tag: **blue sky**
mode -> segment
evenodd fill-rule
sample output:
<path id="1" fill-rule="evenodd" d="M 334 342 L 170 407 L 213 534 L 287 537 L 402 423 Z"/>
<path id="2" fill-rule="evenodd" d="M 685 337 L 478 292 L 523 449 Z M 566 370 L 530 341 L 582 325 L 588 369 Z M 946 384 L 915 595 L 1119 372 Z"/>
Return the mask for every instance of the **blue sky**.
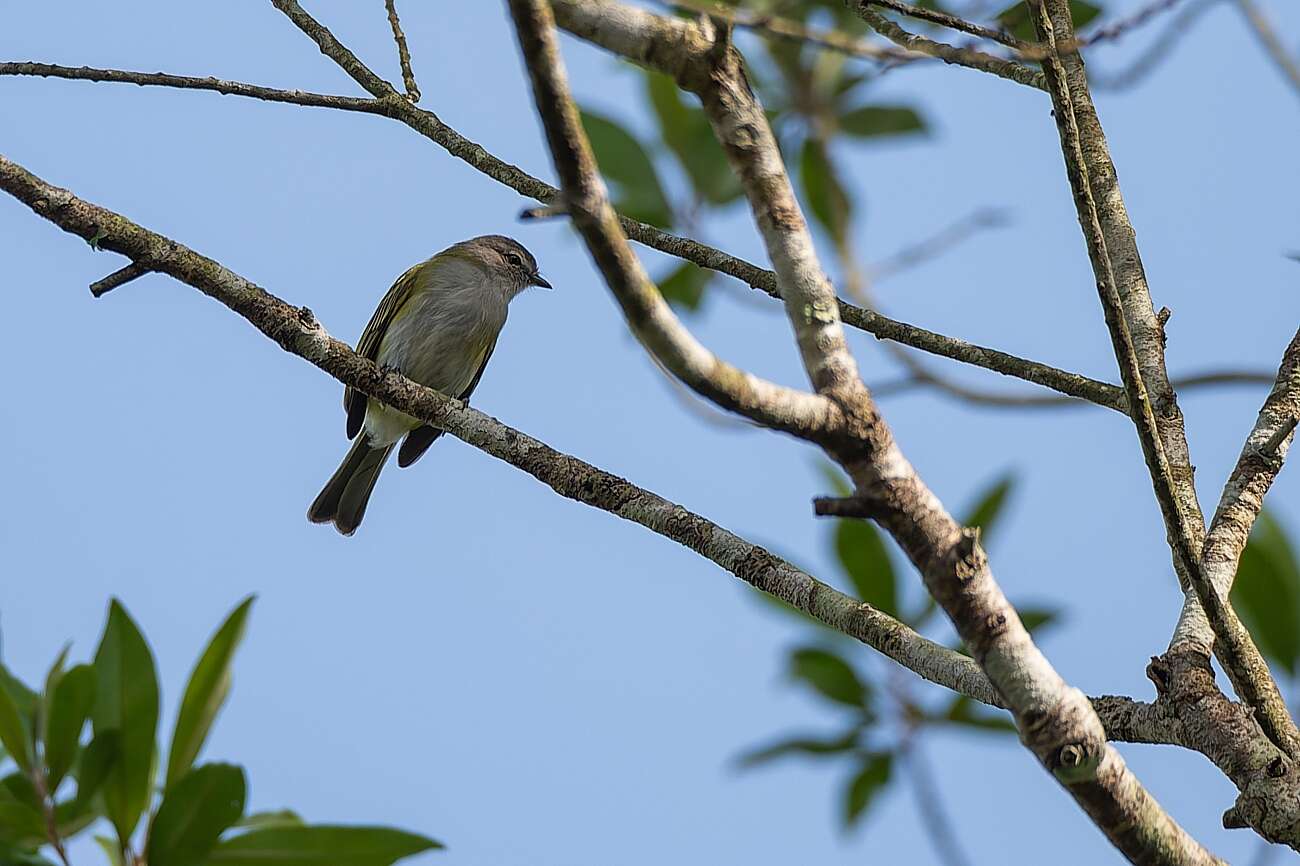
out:
<path id="1" fill-rule="evenodd" d="M 906 790 L 891 790 L 856 834 L 837 830 L 838 770 L 795 763 L 741 775 L 730 764 L 739 750 L 784 731 L 830 728 L 824 708 L 782 680 L 781 652 L 805 635 L 710 563 L 638 527 L 559 498 L 529 477 L 448 437 L 410 471 L 386 471 L 361 532 L 347 540 L 304 520 L 306 506 L 345 450 L 339 386 L 191 289 L 152 275 L 94 302 L 85 287 L 123 262 L 98 252 L 0 199 L 0 302 L 8 392 L 0 407 L 6 496 L 0 498 L 5 661 L 33 680 L 70 637 L 78 659 L 92 654 L 109 596 L 121 596 L 156 648 L 168 725 L 187 673 L 208 634 L 245 593 L 259 593 L 230 701 L 205 755 L 247 765 L 253 808 L 296 807 L 311 820 L 397 824 L 447 841 L 446 862 L 560 864 L 695 862 L 935 862 Z M 49 179 L 198 249 L 294 303 L 309 305 L 332 333 L 353 341 L 395 275 L 453 241 L 490 231 L 513 234 L 534 252 L 557 291 L 520 297 L 474 403 L 510 424 L 677 501 L 831 576 L 825 526 L 812 517 L 808 499 L 826 491 L 813 450 L 780 436 L 715 427 L 687 411 L 629 335 L 578 240 L 563 224 L 516 224 L 523 201 L 398 124 L 378 118 L 158 89 L 0 78 L 0 152 Z M 1168 363 L 1175 374 L 1222 366 L 1273 369 L 1300 316 L 1300 268 L 1282 254 L 1300 246 L 1295 160 L 1300 104 L 1227 5 L 1209 12 L 1147 85 L 1098 98 L 1157 304 L 1172 307 Z M 920 101 L 936 132 L 925 141 L 842 148 L 866 215 L 854 240 L 864 259 L 879 259 L 978 206 L 1005 207 L 1014 222 L 879 287 L 884 309 L 905 320 L 1106 379 L 1116 377 L 1044 96 L 970 71 L 933 66 L 897 70 L 873 85 L 872 98 Z M 1163 532 L 1130 424 L 1103 409 L 1007 414 L 914 394 L 883 403 L 905 451 L 944 500 L 957 507 L 1004 470 L 1021 482 L 991 557 L 996 575 L 1013 599 L 1065 606 L 1069 617 L 1043 644 L 1062 674 L 1087 692 L 1152 696 L 1142 668 L 1165 645 L 1179 606 Z M 269 4 L 10 2 L 4 2 L 0 57 L 194 74 L 350 94 L 357 89 Z M 1066 796 L 1014 742 L 945 734 L 928 742 L 942 792 L 973 862 L 1111 863 L 1117 857 Z M 552 177 L 502 3 L 401 4 L 426 107 L 503 158 Z M 803 383 L 780 308 L 735 285 L 718 285 L 690 326 L 723 356 L 780 382 Z M 1246 858 L 1254 839 L 1218 829 L 1232 787 L 1198 755 L 1124 746 L 1124 754 L 1172 813 L 1224 857 Z M 1211 510 L 1265 390 L 1190 393 L 1183 399 L 1202 501 Z M 583 103 L 647 130 L 637 74 L 569 39 L 563 49 Z M 398 75 L 382 3 L 317 2 L 307 7 L 383 75 Z M 741 211 L 706 223 L 707 239 L 761 261 L 761 246 Z M 852 344 L 869 382 L 891 381 L 898 372 L 870 336 L 854 334 Z M 1269 501 L 1291 527 L 1300 528 L 1296 473 L 1284 473 Z M 1274 0 L 1266 6 L 1295 43 L 1300 10 Z M 1095 59 L 1111 67 L 1154 35 L 1145 31 Z M 945 366 L 965 383 L 1011 386 L 987 373 Z"/>

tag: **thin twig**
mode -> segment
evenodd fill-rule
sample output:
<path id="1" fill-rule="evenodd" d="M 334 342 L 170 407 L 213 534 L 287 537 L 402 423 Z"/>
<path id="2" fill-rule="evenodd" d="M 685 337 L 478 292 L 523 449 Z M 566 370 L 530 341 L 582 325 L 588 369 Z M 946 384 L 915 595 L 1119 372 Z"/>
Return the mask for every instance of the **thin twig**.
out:
<path id="1" fill-rule="evenodd" d="M 1089 80 L 1095 89 L 1118 90 L 1130 88 L 1140 83 L 1166 59 L 1172 55 L 1173 48 L 1181 43 L 1195 21 L 1206 11 L 1220 4 L 1224 0 L 1201 0 L 1185 6 L 1141 54 L 1126 66 L 1116 70 L 1099 69 L 1095 60 L 1090 62 Z"/>
<path id="2" fill-rule="evenodd" d="M 90 291 L 93 297 L 98 298 L 118 287 L 147 274 L 148 270 L 133 262 L 97 281 L 90 284 Z"/>
<path id="3" fill-rule="evenodd" d="M 655 0 L 664 7 L 707 15 L 729 23 L 736 27 L 787 40 L 801 42 L 848 56 L 876 61 L 905 62 L 924 56 L 918 53 L 875 44 L 843 35 L 835 31 L 808 27 L 796 21 L 765 13 L 760 13 L 740 7 L 728 6 L 697 0 Z"/>
<path id="4" fill-rule="evenodd" d="M 1236 0 L 1237 4 L 1265 51 L 1283 74 L 1297 94 L 1300 94 L 1300 60 L 1294 57 L 1283 43 L 1265 13 L 1255 4 L 1254 0 Z"/>
<path id="5" fill-rule="evenodd" d="M 406 37 L 401 27 L 394 0 L 385 0 L 387 14 L 398 52 L 400 65 L 407 97 L 413 102 L 419 102 L 421 95 L 415 79 L 411 64 L 411 58 Z"/>
<path id="6" fill-rule="evenodd" d="M 870 5 L 877 5 L 915 19 L 924 21 L 1018 49 L 1027 48 L 1028 44 L 1004 30 L 989 28 L 943 11 L 916 6 L 901 0 L 865 0 Z"/>
<path id="7" fill-rule="evenodd" d="M 499 158 L 441 121 L 434 113 L 415 106 L 392 90 L 389 99 L 368 99 L 283 90 L 218 79 L 25 62 L 0 62 L 0 75 L 29 75 L 204 90 L 274 102 L 359 112 L 398 120 L 482 173 L 528 197 L 547 204 L 555 203 L 559 190 Z M 839 300 L 839 314 L 844 323 L 882 339 L 902 343 L 927 352 L 1020 379 L 1121 412 L 1126 412 L 1123 391 L 1117 386 L 911 325 Z M 629 238 L 660 251 L 735 278 L 780 301 L 775 272 L 689 238 L 674 235 L 620 215 L 620 225 Z M 361 64 L 351 53 L 339 63 Z M 370 73 L 369 83 L 383 85 L 382 80 Z"/>
<path id="8" fill-rule="evenodd" d="M 935 57 L 947 63 L 977 70 L 1041 90 L 1045 89 L 1042 73 L 1034 70 L 1018 62 L 995 56 L 972 48 L 955 46 L 911 33 L 893 21 L 880 14 L 871 7 L 874 0 L 844 0 L 873 30 L 901 47 Z"/>

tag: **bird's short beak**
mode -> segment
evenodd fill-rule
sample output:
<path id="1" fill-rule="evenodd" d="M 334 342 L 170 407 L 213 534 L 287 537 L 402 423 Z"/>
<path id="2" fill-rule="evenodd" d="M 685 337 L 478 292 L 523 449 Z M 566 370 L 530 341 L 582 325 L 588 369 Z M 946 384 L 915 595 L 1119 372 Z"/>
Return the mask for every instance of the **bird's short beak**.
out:
<path id="1" fill-rule="evenodd" d="M 552 290 L 552 285 L 538 273 L 535 273 L 530 276 L 529 281 L 530 285 Z"/>

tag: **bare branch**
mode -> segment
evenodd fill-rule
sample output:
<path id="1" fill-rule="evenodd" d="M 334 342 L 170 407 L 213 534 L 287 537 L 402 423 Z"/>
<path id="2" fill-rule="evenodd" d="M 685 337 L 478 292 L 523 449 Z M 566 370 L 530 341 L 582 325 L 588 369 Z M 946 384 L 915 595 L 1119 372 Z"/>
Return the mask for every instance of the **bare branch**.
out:
<path id="1" fill-rule="evenodd" d="M 337 380 L 454 435 L 465 442 L 532 475 L 563 496 L 627 519 L 694 550 L 758 589 L 772 595 L 830 627 L 865 642 L 926 679 L 984 703 L 1000 706 L 996 692 L 973 660 L 925 638 L 897 620 L 824 584 L 778 557 L 681 506 L 551 447 L 481 412 L 357 356 L 347 345 L 329 335 L 306 307 L 294 307 L 194 250 L 52 185 L 0 155 L 0 188 L 63 230 L 83 238 L 102 234 L 102 247 L 129 257 L 135 266 L 171 276 L 224 304 L 290 353 L 302 357 Z"/>
<path id="2" fill-rule="evenodd" d="M 132 263 L 93 283 L 89 286 L 92 296 L 98 298 L 123 285 L 148 273 L 147 269 L 139 265 Z"/>
<path id="3" fill-rule="evenodd" d="M 1264 498 L 1281 469 L 1300 414 L 1300 334 L 1299 330 L 1285 352 L 1273 388 L 1264 403 L 1225 486 L 1205 541 L 1202 557 L 1205 571 L 1220 598 L 1228 598 L 1242 554 L 1253 526 L 1262 509 Z M 1194 594 L 1188 594 L 1170 645 L 1171 651 L 1188 644 L 1208 655 L 1214 643 L 1214 632 Z"/>
<path id="4" fill-rule="evenodd" d="M 1002 29 L 989 28 L 943 11 L 916 6 L 901 0 L 865 0 L 860 6 L 874 5 L 891 10 L 915 19 L 924 21 L 1018 49 L 1027 48 L 1028 44 Z"/>
<path id="5" fill-rule="evenodd" d="M 1042 73 L 1014 61 L 988 54 L 972 48 L 960 47 L 937 41 L 909 32 L 893 21 L 880 14 L 871 7 L 875 0 L 845 0 L 846 5 L 855 11 L 876 32 L 903 48 L 932 56 L 947 63 L 981 71 L 1041 90 L 1045 88 Z"/>
<path id="6" fill-rule="evenodd" d="M 1253 0 L 1236 0 L 1238 7 L 1268 55 L 1277 66 L 1293 89 L 1300 95 L 1300 60 L 1293 56 L 1278 36 L 1270 21 Z"/>
<path id="7" fill-rule="evenodd" d="M 1095 89 L 1117 90 L 1129 88 L 1138 84 L 1172 54 L 1172 49 L 1180 43 L 1195 21 L 1206 11 L 1224 1 L 1222 0 L 1200 0 L 1186 6 L 1164 28 L 1152 43 L 1137 58 L 1121 69 L 1098 71 L 1095 67 L 1088 78 Z"/>
<path id="8" fill-rule="evenodd" d="M 405 34 L 402 29 L 395 5 L 395 0 L 385 0 L 387 15 L 399 55 L 399 61 L 407 96 L 413 102 L 417 102 L 422 98 L 414 76 L 411 64 L 411 58 Z"/>
<path id="9" fill-rule="evenodd" d="M 1037 649 L 993 579 L 975 533 L 959 528 L 906 461 L 846 356 L 832 304 L 827 304 L 817 261 L 765 117 L 739 71 L 743 68 L 725 33 L 657 17 L 636 8 L 589 0 L 562 0 L 555 5 L 567 29 L 621 54 L 658 65 L 699 96 L 715 132 L 745 187 L 751 207 L 777 269 L 798 341 L 813 383 L 840 406 L 849 422 L 843 435 L 822 444 L 852 475 L 859 491 L 872 494 L 874 516 L 903 547 L 1014 715 L 1024 742 L 1127 857 L 1141 863 L 1218 863 L 1160 809 L 1107 743 L 1101 723 L 1085 697 L 1063 681 Z M 639 268 L 613 218 L 570 97 L 558 53 L 550 4 L 543 0 L 509 0 L 542 119 L 573 218 L 616 295 L 638 279 Z M 802 323 L 793 300 L 796 290 L 806 299 Z M 809 328 L 812 317 L 823 327 Z"/>
<path id="10" fill-rule="evenodd" d="M 846 36 L 835 31 L 807 27 L 796 21 L 765 13 L 759 13 L 744 8 L 694 0 L 655 0 L 662 5 L 674 9 L 700 13 L 729 23 L 736 27 L 787 40 L 802 42 L 852 57 L 878 61 L 905 62 L 927 56 L 922 54 L 879 45 Z"/>
<path id="11" fill-rule="evenodd" d="M 22 62 L 0 62 L 0 75 L 29 75 L 205 90 L 269 101 L 374 114 L 398 120 L 482 173 L 528 197 L 548 204 L 555 202 L 560 191 L 495 156 L 442 122 L 434 113 L 418 108 L 389 88 L 390 97 L 382 99 L 355 98 L 276 89 L 218 79 Z M 1126 411 L 1122 388 L 914 326 L 838 300 L 840 317 L 847 324 L 884 339 L 1020 379 L 1122 412 Z M 660 251 L 728 275 L 780 301 L 775 273 L 696 241 L 668 233 L 620 215 L 619 224 L 630 238 Z"/>
<path id="12" fill-rule="evenodd" d="M 1300 750 L 1300 736 L 1261 654 L 1231 607 L 1209 579 L 1201 561 L 1204 531 L 1198 503 L 1193 514 L 1184 501 L 1195 501 L 1195 491 L 1185 483 L 1181 490 L 1166 452 L 1168 426 L 1162 432 L 1147 390 L 1149 382 L 1166 382 L 1162 350 L 1147 344 L 1147 364 L 1158 364 L 1158 378 L 1147 378 L 1135 339 L 1130 310 L 1145 317 L 1153 313 L 1143 277 L 1130 283 L 1130 305 L 1121 296 L 1110 241 L 1132 242 L 1132 231 L 1125 216 L 1121 224 L 1114 209 L 1108 216 L 1114 229 L 1109 237 L 1104 229 L 1099 190 L 1094 188 L 1093 170 L 1112 171 L 1110 207 L 1123 209 L 1100 127 L 1095 115 L 1078 54 L 1049 58 L 1044 64 L 1068 174 L 1112 342 L 1139 437 L 1179 571 L 1191 585 L 1216 635 L 1216 651 L 1236 690 L 1259 713 L 1264 732 L 1293 756 Z M 1071 39 L 1071 21 L 1068 0 L 1047 0 L 1037 8 L 1036 25 L 1045 43 Z M 1085 154 L 1084 112 L 1092 123 L 1091 154 Z M 1180 429 L 1175 444 L 1187 447 Z M 1076 63 L 1073 76 L 1064 64 Z M 1145 297 L 1134 299 L 1134 291 Z"/>

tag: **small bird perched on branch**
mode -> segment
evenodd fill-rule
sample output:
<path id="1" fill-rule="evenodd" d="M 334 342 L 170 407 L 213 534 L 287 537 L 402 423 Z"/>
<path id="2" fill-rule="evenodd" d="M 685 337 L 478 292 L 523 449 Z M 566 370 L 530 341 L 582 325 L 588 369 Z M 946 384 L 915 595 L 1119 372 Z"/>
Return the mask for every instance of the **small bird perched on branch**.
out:
<path id="1" fill-rule="evenodd" d="M 539 273 L 535 258 L 519 242 L 501 235 L 485 235 L 458 243 L 404 272 L 387 293 L 361 335 L 356 352 L 382 366 L 394 368 L 416 382 L 467 402 L 480 380 L 506 320 L 508 303 L 528 286 L 552 287 Z M 398 466 L 405 467 L 415 462 L 443 432 L 348 387 L 344 395 L 347 437 L 356 441 L 308 510 L 309 521 L 333 524 L 343 535 L 352 535 L 359 526 L 379 474 L 398 441 L 404 438 L 398 452 Z"/>

